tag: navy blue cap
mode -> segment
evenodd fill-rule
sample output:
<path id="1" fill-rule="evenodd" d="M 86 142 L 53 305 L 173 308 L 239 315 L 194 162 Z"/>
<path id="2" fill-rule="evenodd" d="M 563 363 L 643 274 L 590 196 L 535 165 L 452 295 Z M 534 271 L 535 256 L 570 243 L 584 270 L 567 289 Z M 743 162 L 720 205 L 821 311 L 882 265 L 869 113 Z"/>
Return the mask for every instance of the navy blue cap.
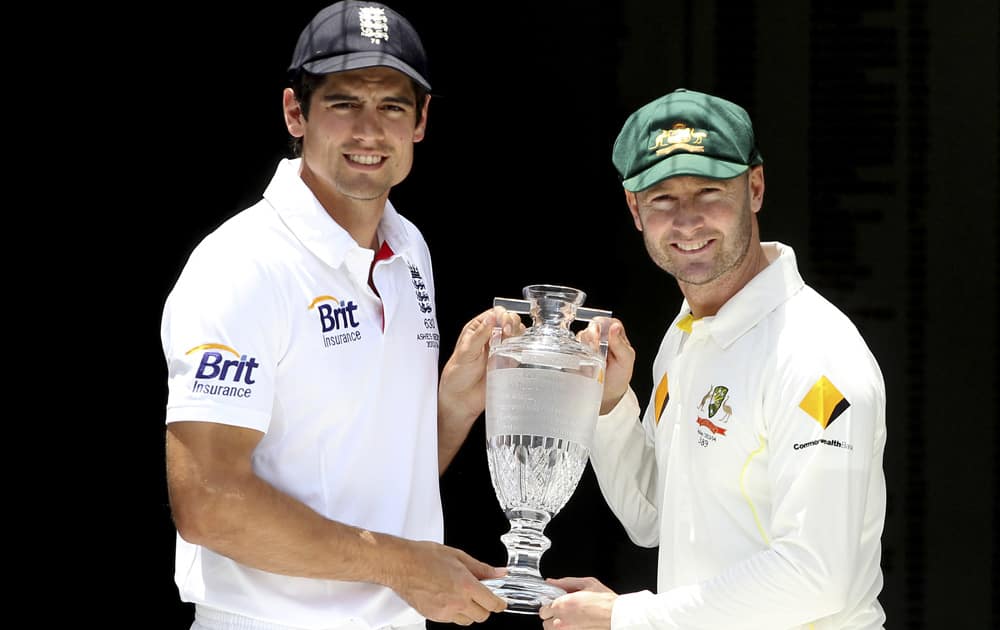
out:
<path id="1" fill-rule="evenodd" d="M 427 59 L 420 37 L 408 20 L 391 8 L 381 3 L 352 0 L 343 0 L 320 10 L 300 34 L 288 72 L 294 74 L 303 70 L 316 74 L 325 74 L 378 66 L 390 67 L 407 75 L 429 90 Z"/>

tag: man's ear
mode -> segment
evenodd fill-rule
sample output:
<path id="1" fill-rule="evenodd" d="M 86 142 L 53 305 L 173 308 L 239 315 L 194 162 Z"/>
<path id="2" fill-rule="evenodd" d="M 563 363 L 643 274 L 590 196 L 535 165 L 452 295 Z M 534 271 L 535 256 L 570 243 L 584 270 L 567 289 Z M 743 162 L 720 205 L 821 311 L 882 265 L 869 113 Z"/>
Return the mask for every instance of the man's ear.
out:
<path id="1" fill-rule="evenodd" d="M 296 138 L 301 138 L 305 133 L 304 128 L 305 118 L 300 104 L 294 92 L 291 88 L 285 88 L 282 97 L 282 103 L 286 128 L 291 135 Z"/>
<path id="2" fill-rule="evenodd" d="M 748 182 L 751 205 L 751 209 L 753 213 L 758 213 L 762 206 L 765 187 L 763 164 L 750 167 Z"/>
<path id="3" fill-rule="evenodd" d="M 429 103 L 431 99 L 431 95 L 427 94 L 419 113 L 419 124 L 416 126 L 414 134 L 413 142 L 419 142 L 424 139 L 426 131 L 427 122 L 427 118 L 429 110 Z"/>
<path id="4" fill-rule="evenodd" d="M 637 198 L 634 192 L 625 190 L 625 199 L 637 230 L 641 232 L 643 231 L 641 220 L 639 215 Z"/>

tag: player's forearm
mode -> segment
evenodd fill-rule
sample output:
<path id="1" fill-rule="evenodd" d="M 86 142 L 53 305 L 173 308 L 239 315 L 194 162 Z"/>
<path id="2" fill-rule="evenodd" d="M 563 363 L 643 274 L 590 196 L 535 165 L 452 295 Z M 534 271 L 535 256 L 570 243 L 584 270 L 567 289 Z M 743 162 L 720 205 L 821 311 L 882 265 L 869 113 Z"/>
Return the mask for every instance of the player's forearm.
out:
<path id="1" fill-rule="evenodd" d="M 301 502 L 283 493 L 256 477 L 228 483 L 226 487 L 200 488 L 194 497 L 189 491 L 185 499 L 188 509 L 175 509 L 176 514 L 185 514 L 184 518 L 175 518 L 180 535 L 187 540 L 251 567 L 274 573 L 301 577 L 369 582 L 385 584 L 391 567 L 400 563 L 398 557 L 405 552 L 406 541 L 395 537 L 354 527 L 325 518 Z"/>
<path id="2" fill-rule="evenodd" d="M 656 500 L 657 469 L 653 446 L 648 441 L 638 417 L 639 406 L 633 391 L 629 389 L 623 398 L 610 414 L 601 416 L 597 422 L 590 459 L 603 496 L 635 544 L 650 547 L 659 543 L 659 524 Z"/>
<path id="3" fill-rule="evenodd" d="M 439 475 L 444 472 L 466 439 L 479 414 L 474 415 L 469 411 L 447 406 L 439 402 L 438 421 L 438 449 Z"/>
<path id="4" fill-rule="evenodd" d="M 653 594 L 647 591 L 620 596 L 615 603 L 613 630 L 621 628 L 658 630 L 679 629 L 694 629 L 703 630 L 738 627 L 750 630 L 770 630 L 774 628 L 796 628 L 843 610 L 846 596 L 822 565 L 810 562 L 800 562 L 801 557 L 790 557 L 780 551 L 769 549 L 758 553 L 707 580 L 694 584 L 683 585 Z"/>

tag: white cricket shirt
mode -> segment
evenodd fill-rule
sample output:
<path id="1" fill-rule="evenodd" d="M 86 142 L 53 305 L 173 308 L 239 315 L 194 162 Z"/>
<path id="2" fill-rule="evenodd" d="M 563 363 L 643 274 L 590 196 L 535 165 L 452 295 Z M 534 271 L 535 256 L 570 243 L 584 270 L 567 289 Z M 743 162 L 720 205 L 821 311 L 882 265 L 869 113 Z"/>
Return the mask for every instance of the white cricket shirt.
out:
<path id="1" fill-rule="evenodd" d="M 817 630 L 881 628 L 885 617 L 877 598 L 883 582 L 879 559 L 887 496 L 882 461 L 886 437 L 884 384 L 880 369 L 856 328 L 842 312 L 802 282 L 791 247 L 776 243 L 763 243 L 771 263 L 713 316 L 692 322 L 686 302 L 664 336 L 653 365 L 654 390 L 639 424 L 639 404 L 631 389 L 615 409 L 598 420 L 592 462 L 603 494 L 635 543 L 649 547 L 659 545 L 657 591 L 621 595 L 613 608 L 612 630 L 683 628 L 689 630 L 728 628 L 775 630 L 809 628 Z"/>
<path id="2" fill-rule="evenodd" d="M 409 539 L 443 541 L 437 450 L 438 335 L 430 253 L 419 230 L 387 203 L 377 236 L 395 252 L 371 270 L 378 296 L 367 283 L 375 252 L 361 247 L 328 215 L 299 176 L 299 159 L 281 161 L 260 202 L 228 220 L 195 247 L 164 307 L 161 336 L 168 367 L 169 395 L 165 421 L 210 421 L 255 429 L 266 433 L 253 454 L 253 469 L 261 478 L 332 520 Z M 181 599 L 276 624 L 308 628 L 335 628 L 346 623 L 380 626 L 420 623 L 424 619 L 389 589 L 372 584 L 289 577 L 247 567 L 177 536 L 175 576 Z"/>

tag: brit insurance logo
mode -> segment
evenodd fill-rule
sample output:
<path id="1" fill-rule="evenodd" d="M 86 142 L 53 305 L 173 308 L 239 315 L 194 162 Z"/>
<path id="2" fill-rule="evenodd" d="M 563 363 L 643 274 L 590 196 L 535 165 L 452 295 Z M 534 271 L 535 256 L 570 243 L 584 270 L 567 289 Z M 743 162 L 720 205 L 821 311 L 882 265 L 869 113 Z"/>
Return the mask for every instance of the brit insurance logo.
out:
<path id="1" fill-rule="evenodd" d="M 195 374 L 192 390 L 195 393 L 234 398 L 250 398 L 252 394 L 252 386 L 255 382 L 254 370 L 260 366 L 255 357 L 242 354 L 231 347 L 220 343 L 207 343 L 193 347 L 184 354 L 188 355 L 201 352 L 201 359 Z"/>
<path id="2" fill-rule="evenodd" d="M 360 325 L 355 314 L 359 307 L 353 300 L 341 300 L 331 295 L 322 295 L 313 299 L 309 305 L 308 310 L 316 312 L 320 326 L 324 347 L 329 348 L 359 341 L 362 337 L 361 331 L 357 330 Z"/>
<path id="3" fill-rule="evenodd" d="M 727 429 L 724 425 L 728 423 L 734 411 L 728 403 L 729 399 L 729 387 L 722 385 L 711 386 L 701 400 L 697 409 L 706 415 L 698 414 L 696 419 L 698 442 L 700 446 L 705 447 L 726 435 Z"/>

